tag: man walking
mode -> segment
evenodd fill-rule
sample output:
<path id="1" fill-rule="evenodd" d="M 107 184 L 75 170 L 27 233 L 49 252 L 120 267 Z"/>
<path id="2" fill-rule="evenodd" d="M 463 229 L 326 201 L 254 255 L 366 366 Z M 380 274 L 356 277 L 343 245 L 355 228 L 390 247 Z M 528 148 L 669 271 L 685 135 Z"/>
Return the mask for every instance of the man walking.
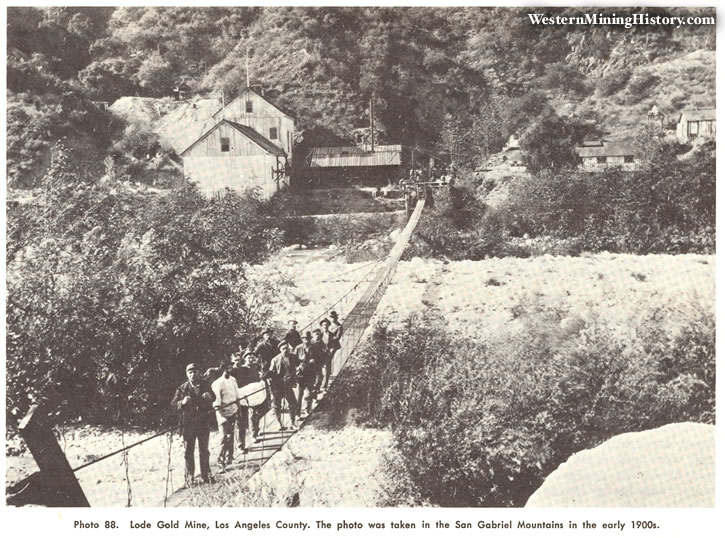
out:
<path id="1" fill-rule="evenodd" d="M 185 485 L 188 487 L 192 486 L 195 472 L 195 461 L 194 457 L 195 445 L 198 441 L 199 449 L 199 459 L 202 482 L 211 483 L 208 441 L 209 443 L 210 424 L 213 420 L 213 404 L 215 397 L 210 385 L 202 377 L 196 365 L 192 363 L 186 366 L 187 381 L 178 387 L 170 405 L 179 413 L 181 430 L 185 447 Z"/>
<path id="2" fill-rule="evenodd" d="M 263 331 L 262 339 L 257 345 L 254 350 L 254 353 L 260 361 L 260 375 L 264 376 L 269 369 L 272 360 L 278 352 L 278 342 L 273 338 L 271 329 L 268 328 Z"/>
<path id="3" fill-rule="evenodd" d="M 313 330 L 313 339 L 311 345 L 313 349 L 313 355 L 317 357 L 316 370 L 316 379 L 314 387 L 316 396 L 320 390 L 322 385 L 325 365 L 327 364 L 328 354 L 327 346 L 325 344 L 322 340 L 322 332 L 320 328 Z"/>
<path id="4" fill-rule="evenodd" d="M 302 339 L 302 343 L 295 350 L 298 364 L 296 373 L 298 379 L 297 400 L 301 416 L 301 411 L 304 392 L 307 391 L 306 408 L 306 413 L 308 416 L 311 412 L 312 401 L 315 397 L 317 379 L 318 365 L 321 356 L 317 356 L 317 350 L 311 343 L 312 335 L 308 330 Z"/>
<path id="5" fill-rule="evenodd" d="M 215 408 L 217 412 L 217 419 L 222 435 L 219 455 L 217 460 L 220 466 L 224 467 L 233 463 L 234 441 L 234 425 L 237 420 L 239 412 L 239 407 L 237 401 L 238 386 L 235 378 L 231 375 L 232 371 L 232 362 L 224 360 L 220 365 L 219 369 L 223 374 L 212 383 L 211 387 L 215 396 Z"/>
<path id="6" fill-rule="evenodd" d="M 341 348 L 341 340 L 343 333 L 343 328 L 342 324 L 338 318 L 338 315 L 336 311 L 331 311 L 330 314 L 331 321 L 329 329 L 331 334 L 331 361 L 334 362 L 335 355 Z"/>
<path id="7" fill-rule="evenodd" d="M 289 329 L 285 335 L 284 339 L 289 345 L 292 350 L 295 350 L 298 346 L 302 344 L 302 339 L 300 334 L 297 329 L 298 322 L 295 320 L 289 320 Z"/>
<path id="8" fill-rule="evenodd" d="M 278 344 L 279 354 L 272 359 L 269 370 L 265 376 L 270 382 L 271 389 L 275 414 L 281 431 L 288 429 L 282 424 L 282 400 L 285 398 L 288 404 L 292 428 L 296 428 L 296 422 L 297 402 L 295 396 L 294 388 L 297 382 L 296 375 L 296 356 L 289 351 L 289 347 L 287 343 L 283 341 Z"/>
<path id="9" fill-rule="evenodd" d="M 240 354 L 234 354 L 232 374 L 237 382 L 237 385 L 240 389 L 249 384 L 254 383 L 259 381 L 259 375 L 253 363 L 253 356 L 251 352 L 246 351 L 243 356 Z M 242 452 L 246 453 L 246 440 L 247 424 L 249 421 L 249 408 L 240 401 L 238 418 L 237 419 L 239 440 L 238 447 Z M 259 436 L 259 419 L 262 417 L 256 417 L 256 427 L 255 429 L 254 415 L 256 408 L 252 408 L 252 431 L 255 438 Z"/>
<path id="10" fill-rule="evenodd" d="M 334 335 L 329 331 L 331 323 L 329 319 L 325 318 L 320 322 L 321 330 L 321 340 L 326 350 L 324 368 L 323 367 L 324 372 L 322 390 L 326 391 L 328 387 L 332 368 L 332 358 L 334 354 Z"/>

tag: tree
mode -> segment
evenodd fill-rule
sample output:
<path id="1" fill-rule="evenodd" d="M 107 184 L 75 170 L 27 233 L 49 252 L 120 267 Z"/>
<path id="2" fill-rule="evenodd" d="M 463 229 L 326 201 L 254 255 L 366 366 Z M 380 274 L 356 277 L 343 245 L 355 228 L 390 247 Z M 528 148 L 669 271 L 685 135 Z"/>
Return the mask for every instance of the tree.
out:
<path id="1" fill-rule="evenodd" d="M 82 70 L 78 77 L 82 86 L 89 90 L 90 95 L 99 99 L 114 101 L 122 96 L 135 94 L 138 90 L 138 82 L 134 73 L 133 62 L 121 59 L 106 59 L 93 62 Z"/>
<path id="2" fill-rule="evenodd" d="M 555 171 L 565 168 L 574 168 L 580 163 L 579 155 L 575 151 L 575 147 L 581 143 L 590 128 L 575 121 L 566 119 L 553 114 L 549 114 L 536 120 L 524 131 L 520 143 L 524 161 L 529 171 L 535 174 L 543 170 Z"/>
<path id="3" fill-rule="evenodd" d="M 174 80 L 174 74 L 171 64 L 163 58 L 159 52 L 153 51 L 141 64 L 137 72 L 137 76 L 141 87 L 145 89 L 149 93 L 156 96 L 161 96 L 169 94 L 173 86 Z"/>

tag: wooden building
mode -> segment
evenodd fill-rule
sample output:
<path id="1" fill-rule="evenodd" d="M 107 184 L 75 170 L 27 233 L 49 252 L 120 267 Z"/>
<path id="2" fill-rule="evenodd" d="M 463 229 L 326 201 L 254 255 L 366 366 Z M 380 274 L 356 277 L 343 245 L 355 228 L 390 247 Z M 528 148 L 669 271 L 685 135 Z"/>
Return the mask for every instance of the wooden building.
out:
<path id="1" fill-rule="evenodd" d="M 241 193 L 248 188 L 259 188 L 262 196 L 268 198 L 288 184 L 287 155 L 283 149 L 276 145 L 249 126 L 223 119 L 181 153 L 183 159 L 185 176 L 198 183 L 203 194 L 209 197 L 219 195 L 227 188 Z"/>
<path id="2" fill-rule="evenodd" d="M 182 81 L 172 89 L 172 93 L 176 101 L 182 101 L 188 99 L 191 95 L 191 87 L 184 81 Z"/>
<path id="3" fill-rule="evenodd" d="M 581 166 L 584 170 L 593 171 L 597 171 L 615 167 L 620 167 L 625 170 L 632 171 L 639 169 L 640 161 L 636 154 L 637 150 L 636 146 L 632 143 L 628 141 L 617 141 L 613 142 L 599 141 L 587 141 L 582 145 L 577 147 L 575 150 L 581 159 Z"/>
<path id="4" fill-rule="evenodd" d="M 268 198 L 289 185 L 289 174 L 294 136 L 294 119 L 252 88 L 246 88 L 236 97 L 212 115 L 217 123 L 180 154 L 184 161 L 184 171 L 186 176 L 199 183 L 203 193 L 209 196 L 217 195 L 226 188 L 241 192 L 251 187 L 259 187 L 263 197 Z"/>
<path id="5" fill-rule="evenodd" d="M 316 147 L 308 154 L 306 174 L 311 181 L 330 187 L 354 184 L 365 186 L 382 186 L 390 182 L 395 182 L 406 176 L 403 167 L 403 149 L 401 145 L 375 145 L 373 149 L 368 145 L 358 146 Z"/>
<path id="6" fill-rule="evenodd" d="M 248 87 L 212 116 L 218 120 L 226 119 L 252 128 L 271 142 L 284 150 L 291 160 L 294 141 L 294 119 L 287 113 L 252 88 Z"/>
<path id="7" fill-rule="evenodd" d="M 678 139 L 683 142 L 699 137 L 710 138 L 714 138 L 716 133 L 716 111 L 713 107 L 707 109 L 685 110 L 680 114 L 677 125 L 676 131 Z"/>

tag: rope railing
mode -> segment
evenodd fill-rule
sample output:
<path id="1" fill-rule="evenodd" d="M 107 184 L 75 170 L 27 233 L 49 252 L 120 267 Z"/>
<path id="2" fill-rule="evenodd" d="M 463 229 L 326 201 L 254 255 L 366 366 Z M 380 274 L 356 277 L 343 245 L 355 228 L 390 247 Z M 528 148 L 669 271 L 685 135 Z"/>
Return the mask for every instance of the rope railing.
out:
<path id="1" fill-rule="evenodd" d="M 419 219 L 425 202 L 420 199 L 407 225 L 399 237 L 387 258 L 378 259 L 342 274 L 347 274 L 372 265 L 371 269 L 346 292 L 333 303 L 329 304 L 322 313 L 302 328 L 302 332 L 324 317 L 332 308 L 338 308 L 344 317 L 341 348 L 332 356 L 329 377 L 330 384 L 334 381 L 358 346 L 379 303 L 393 277 L 397 265 Z M 71 469 L 75 473 L 114 456 L 122 454 L 126 477 L 128 496 L 128 505 L 131 505 L 131 496 L 128 459 L 128 453 L 132 449 L 164 435 L 169 435 L 164 507 L 169 497 L 171 474 L 171 434 L 180 427 L 177 424 L 131 444 L 125 445 L 118 449 Z M 261 392 L 269 392 L 269 383 L 265 380 L 265 386 L 241 398 L 184 420 L 186 425 L 206 418 L 219 410 L 232 405 L 241 404 L 250 397 Z M 345 304 L 376 269 L 382 261 L 387 262 L 378 271 L 373 279 L 351 309 L 337 307 Z M 261 451 L 265 452 L 264 439 L 267 432 L 268 416 L 274 411 L 270 409 L 262 418 L 260 429 L 262 440 Z M 283 447 L 287 439 L 283 439 L 281 443 L 260 463 L 255 472 Z M 301 400 L 297 405 L 297 410 L 301 412 L 303 406 Z M 283 408 L 283 412 L 290 413 L 289 405 Z"/>

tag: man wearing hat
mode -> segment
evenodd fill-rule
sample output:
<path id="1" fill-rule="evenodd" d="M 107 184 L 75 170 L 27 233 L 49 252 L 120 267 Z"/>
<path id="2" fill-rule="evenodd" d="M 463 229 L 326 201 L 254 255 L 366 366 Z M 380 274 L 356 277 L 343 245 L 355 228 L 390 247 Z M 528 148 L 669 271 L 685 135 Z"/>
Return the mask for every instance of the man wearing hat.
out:
<path id="1" fill-rule="evenodd" d="M 260 359 L 260 375 L 263 376 L 268 371 L 271 361 L 278 352 L 278 341 L 274 339 L 272 330 L 268 328 L 263 331 L 262 340 L 261 340 L 254 349 L 255 356 Z"/>
<path id="2" fill-rule="evenodd" d="M 181 432 L 184 440 L 185 450 L 185 485 L 192 486 L 195 472 L 194 452 L 197 441 L 199 446 L 199 460 L 202 480 L 206 483 L 211 483 L 208 447 L 210 428 L 213 423 L 213 404 L 215 397 L 209 383 L 203 379 L 197 365 L 193 363 L 186 366 L 187 381 L 178 387 L 170 405 L 179 412 Z"/>
<path id="3" fill-rule="evenodd" d="M 311 346 L 313 349 L 313 354 L 316 358 L 317 356 L 315 390 L 315 395 L 318 393 L 322 385 L 324 372 L 324 368 L 327 363 L 328 355 L 327 347 L 322 340 L 322 330 L 318 328 L 313 331 L 313 336 Z"/>
<path id="4" fill-rule="evenodd" d="M 258 371 L 254 363 L 255 361 L 251 351 L 245 350 L 244 352 L 233 355 L 233 360 L 234 366 L 232 370 L 232 374 L 236 379 L 238 387 L 241 388 L 249 384 L 258 382 L 259 378 Z M 259 421 L 263 415 L 255 417 L 255 413 L 259 414 L 258 408 L 259 406 L 252 408 L 252 415 L 250 421 L 249 410 L 245 405 L 240 405 L 238 420 L 239 443 L 238 447 L 241 451 L 246 452 L 246 441 L 247 423 L 251 422 L 253 435 L 256 439 L 259 434 Z"/>
<path id="5" fill-rule="evenodd" d="M 317 349 L 311 345 L 312 335 L 308 330 L 302 338 L 302 343 L 295 350 L 298 364 L 297 369 L 298 386 L 296 398 L 301 411 L 304 392 L 307 391 L 306 408 L 306 414 L 309 415 L 311 411 L 312 402 L 316 395 L 315 387 L 317 383 L 318 365 L 322 357 L 317 355 Z"/>
<path id="6" fill-rule="evenodd" d="M 273 402 L 274 411 L 281 431 L 286 429 L 282 422 L 282 400 L 287 399 L 292 427 L 296 429 L 297 402 L 295 397 L 294 388 L 297 383 L 296 374 L 296 356 L 290 352 L 288 344 L 284 341 L 278 344 L 279 353 L 272 359 L 269 370 L 263 378 L 269 379 Z"/>
<path id="7" fill-rule="evenodd" d="M 322 390 L 327 390 L 332 368 L 332 360 L 334 353 L 334 346 L 333 335 L 330 331 L 331 321 L 324 317 L 320 322 L 321 332 L 321 340 L 326 350 L 325 358 L 325 362 L 323 366 L 323 372 L 324 370 Z"/>
<path id="8" fill-rule="evenodd" d="M 299 332 L 297 330 L 297 320 L 289 320 L 289 329 L 285 335 L 284 339 L 289 345 L 292 350 L 295 350 L 298 346 L 302 344 L 302 339 Z"/>
<path id="9" fill-rule="evenodd" d="M 330 311 L 331 324 L 329 329 L 331 334 L 331 360 L 334 360 L 334 356 L 341 348 L 341 339 L 343 332 L 343 327 L 341 323 L 338 318 L 336 311 Z"/>
<path id="10" fill-rule="evenodd" d="M 239 413 L 239 406 L 237 400 L 238 385 L 235 378 L 231 375 L 233 366 L 231 361 L 223 360 L 218 368 L 221 374 L 212 384 L 211 387 L 215 396 L 215 407 L 217 414 L 217 419 L 222 435 L 219 457 L 217 462 L 223 467 L 232 463 L 233 459 L 234 443 L 234 425 L 237 420 Z"/>

